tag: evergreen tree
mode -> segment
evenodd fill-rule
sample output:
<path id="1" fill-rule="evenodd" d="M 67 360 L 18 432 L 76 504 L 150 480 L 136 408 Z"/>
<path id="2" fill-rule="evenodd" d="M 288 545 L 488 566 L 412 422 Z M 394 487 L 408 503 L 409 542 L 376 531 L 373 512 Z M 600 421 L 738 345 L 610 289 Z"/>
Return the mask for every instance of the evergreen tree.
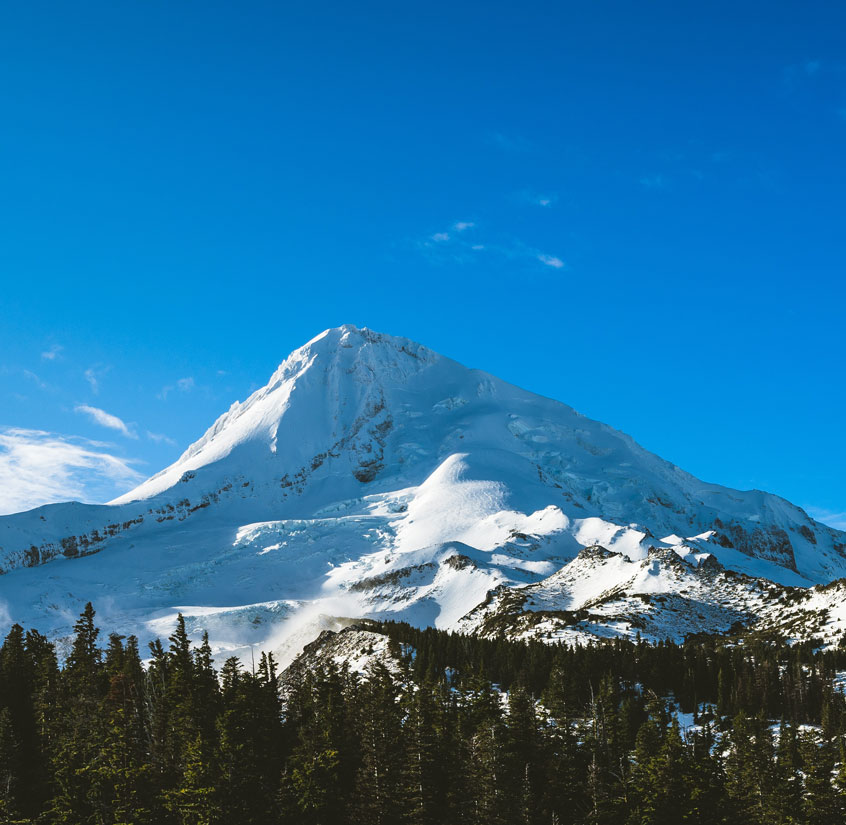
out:
<path id="1" fill-rule="evenodd" d="M 19 817 L 20 813 L 21 786 L 19 773 L 20 745 L 17 739 L 9 708 L 4 706 L 0 711 L 0 821 L 14 821 Z"/>
<path id="2" fill-rule="evenodd" d="M 726 764 L 726 788 L 734 816 L 754 825 L 766 823 L 769 812 L 772 806 L 771 799 L 774 787 L 774 751 L 772 737 L 765 719 L 759 717 L 749 718 L 738 712 L 734 719 L 729 739 L 730 749 Z"/>
<path id="3" fill-rule="evenodd" d="M 838 805 L 835 787 L 832 780 L 834 773 L 834 752 L 829 740 L 812 732 L 804 732 L 800 738 L 800 748 L 802 756 L 805 781 L 804 812 L 804 821 L 809 825 L 835 825 L 842 822 L 838 814 Z"/>
<path id="4" fill-rule="evenodd" d="M 179 825 L 214 825 L 227 822 L 221 815 L 220 794 L 218 788 L 220 777 L 208 752 L 208 744 L 204 743 L 201 735 L 197 734 L 194 740 L 187 745 L 184 756 L 184 769 L 177 786 L 164 792 L 164 806 L 175 818 Z"/>
<path id="5" fill-rule="evenodd" d="M 511 798 L 509 818 L 512 822 L 528 825 L 538 820 L 541 785 L 540 773 L 541 733 L 533 699 L 521 685 L 514 685 L 510 691 L 508 702 L 507 735 L 505 745 L 506 776 Z"/>
<path id="6" fill-rule="evenodd" d="M 367 679 L 356 694 L 353 704 L 355 710 L 356 730 L 360 743 L 361 757 L 355 796 L 355 808 L 360 821 L 380 825 L 397 825 L 402 821 L 405 811 L 405 801 L 402 795 L 402 779 L 406 772 L 403 762 L 404 750 L 402 742 L 402 710 L 399 704 L 399 689 L 390 671 L 379 662 L 374 662 Z"/>
<path id="7" fill-rule="evenodd" d="M 802 764 L 796 728 L 787 721 L 782 720 L 779 730 L 774 773 L 774 786 L 770 801 L 769 818 L 776 823 L 798 823 L 803 821 L 803 791 Z"/>

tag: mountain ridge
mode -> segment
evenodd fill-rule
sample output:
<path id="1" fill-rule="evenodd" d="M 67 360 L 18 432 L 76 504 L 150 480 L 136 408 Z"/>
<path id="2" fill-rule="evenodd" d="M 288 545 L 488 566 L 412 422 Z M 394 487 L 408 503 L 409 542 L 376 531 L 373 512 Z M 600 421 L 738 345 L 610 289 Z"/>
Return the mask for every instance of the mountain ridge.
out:
<path id="1" fill-rule="evenodd" d="M 574 560 L 584 547 L 598 545 L 638 563 L 663 547 L 696 564 L 712 556 L 724 567 L 791 586 L 825 583 L 846 574 L 846 534 L 820 524 L 783 498 L 759 491 L 738 491 L 701 481 L 638 445 L 632 437 L 580 414 L 566 404 L 527 392 L 482 371 L 469 369 L 410 340 L 347 325 L 321 333 L 282 362 L 265 386 L 230 407 L 171 465 L 107 505 L 58 504 L 0 518 L 0 597 L 19 568 L 51 569 L 59 560 L 73 563 L 74 599 L 108 587 L 123 572 L 135 570 L 141 596 L 127 584 L 122 597 L 128 605 L 126 626 L 151 630 L 178 605 L 236 612 L 254 604 L 260 621 L 277 625 L 316 608 L 342 615 L 392 616 L 449 627 L 476 608 L 493 588 L 534 586 Z M 59 573 L 21 572 L 43 615 L 62 602 L 51 583 Z M 360 586 L 377 576 L 398 576 L 392 593 Z M 472 564 L 448 563 L 460 555 Z"/>

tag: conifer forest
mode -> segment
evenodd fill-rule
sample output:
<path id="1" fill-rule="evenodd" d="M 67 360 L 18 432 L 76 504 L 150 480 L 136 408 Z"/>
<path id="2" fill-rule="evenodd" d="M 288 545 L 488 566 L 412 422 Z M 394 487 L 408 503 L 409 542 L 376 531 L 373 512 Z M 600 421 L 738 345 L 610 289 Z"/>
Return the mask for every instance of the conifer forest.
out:
<path id="1" fill-rule="evenodd" d="M 846 699 L 837 689 L 837 674 L 846 668 L 846 649 L 822 652 L 810 644 L 791 646 L 776 638 L 747 639 L 741 644 L 723 637 L 690 638 L 683 644 L 615 641 L 584 648 L 481 639 L 401 624 L 368 623 L 368 629 L 388 636 L 391 662 L 374 661 L 360 674 L 329 661 L 286 682 L 269 655 L 249 667 L 232 658 L 216 669 L 207 640 L 193 647 L 181 616 L 171 637 L 142 653 L 135 637 L 101 636 L 90 603 L 75 625 L 73 642 L 61 665 L 54 647 L 41 633 L 14 625 L 0 649 L 0 820 L 4 823 L 65 823 L 69 825 L 205 825 L 229 823 L 248 825 L 513 825 L 633 825 L 689 823 L 840 823 L 846 819 Z"/>

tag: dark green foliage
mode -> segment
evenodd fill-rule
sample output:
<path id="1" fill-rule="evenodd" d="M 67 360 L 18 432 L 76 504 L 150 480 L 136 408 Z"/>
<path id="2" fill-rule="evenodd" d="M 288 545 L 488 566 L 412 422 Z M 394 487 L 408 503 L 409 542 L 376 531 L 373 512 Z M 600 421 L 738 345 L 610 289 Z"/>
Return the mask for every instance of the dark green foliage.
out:
<path id="1" fill-rule="evenodd" d="M 479 639 L 396 624 L 371 624 L 372 630 L 386 634 L 399 658 L 389 666 L 375 662 L 366 674 L 352 674 L 330 662 L 287 689 L 283 707 L 274 659 L 265 655 L 251 673 L 231 658 L 216 672 L 207 638 L 194 648 L 181 615 L 166 645 L 152 643 L 147 667 L 142 666 L 137 639 L 110 635 L 103 650 L 90 603 L 76 624 L 73 645 L 62 670 L 47 638 L 14 624 L 0 649 L 0 823 L 91 825 L 523 825 L 726 825 L 734 822 L 813 825 L 846 822 L 846 699 L 831 686 L 836 672 L 846 670 L 846 647 L 823 653 L 808 645 L 789 647 L 778 639 L 754 639 L 741 644 L 705 636 L 680 645 L 617 641 L 586 648 Z M 696 715 L 696 728 L 684 730 L 677 711 Z"/>

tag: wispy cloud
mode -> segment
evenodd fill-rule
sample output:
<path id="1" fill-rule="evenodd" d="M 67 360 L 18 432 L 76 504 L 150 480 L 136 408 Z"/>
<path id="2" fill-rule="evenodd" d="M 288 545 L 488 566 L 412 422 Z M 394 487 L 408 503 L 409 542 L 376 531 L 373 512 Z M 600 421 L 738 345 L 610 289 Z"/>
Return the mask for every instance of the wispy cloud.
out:
<path id="1" fill-rule="evenodd" d="M 18 428 L 0 428 L 0 514 L 13 513 L 51 502 L 72 500 L 101 501 L 110 499 L 118 492 L 140 481 L 142 477 L 132 466 L 132 460 L 119 457 L 108 451 L 109 445 L 47 432 Z"/>
<path id="2" fill-rule="evenodd" d="M 452 226 L 449 231 L 439 231 L 430 236 L 431 241 L 435 243 L 444 243 L 450 241 L 456 234 L 460 234 L 477 226 L 474 221 L 457 221 Z"/>
<path id="3" fill-rule="evenodd" d="M 21 370 L 21 374 L 34 384 L 40 389 L 44 390 L 49 389 L 49 385 L 40 378 L 37 374 L 32 371 L 27 369 Z"/>
<path id="4" fill-rule="evenodd" d="M 565 269 L 565 262 L 558 256 L 546 253 L 515 238 L 507 238 L 489 241 L 478 238 L 478 229 L 476 222 L 469 221 L 458 221 L 453 223 L 448 231 L 439 231 L 416 243 L 417 249 L 434 263 L 440 264 L 447 263 L 469 264 L 477 262 L 483 258 L 490 261 L 494 258 L 515 261 L 532 261 L 554 269 Z"/>
<path id="5" fill-rule="evenodd" d="M 84 375 L 85 379 L 88 383 L 92 391 L 95 395 L 99 393 L 100 385 L 100 379 L 112 368 L 108 366 L 95 365 L 85 370 Z"/>
<path id="6" fill-rule="evenodd" d="M 196 381 L 191 375 L 177 380 L 174 384 L 164 386 L 158 394 L 158 398 L 165 401 L 169 394 L 175 390 L 185 393 L 190 392 L 197 387 Z"/>
<path id="7" fill-rule="evenodd" d="M 114 430 L 129 438 L 137 439 L 137 435 L 122 419 L 99 408 L 87 405 L 76 405 L 75 411 L 86 415 L 91 418 L 94 422 L 103 427 Z"/>
<path id="8" fill-rule="evenodd" d="M 537 258 L 540 262 L 547 266 L 557 269 L 562 269 L 565 265 L 563 261 L 559 257 L 542 253 L 538 253 Z"/>
<path id="9" fill-rule="evenodd" d="M 523 190 L 517 194 L 518 200 L 524 203 L 545 208 L 553 207 L 558 200 L 558 195 L 555 193 L 540 193 L 527 190 Z"/>
<path id="10" fill-rule="evenodd" d="M 171 438 L 166 435 L 147 431 L 146 434 L 147 438 L 155 443 L 164 443 L 173 446 L 177 446 L 177 442 L 172 438 Z"/>
<path id="11" fill-rule="evenodd" d="M 846 531 L 846 511 L 839 512 L 815 507 L 807 507 L 807 512 L 816 520 L 836 529 Z"/>
<path id="12" fill-rule="evenodd" d="M 41 353 L 41 359 L 47 361 L 52 361 L 56 360 L 60 357 L 63 350 L 62 346 L 58 344 L 53 344 L 49 349 Z"/>
<path id="13" fill-rule="evenodd" d="M 55 391 L 56 388 L 42 379 L 40 375 L 29 369 L 23 368 L 19 366 L 12 366 L 0 364 L 0 376 L 7 376 L 14 379 L 21 377 L 39 390 L 48 391 Z M 26 393 L 17 392 L 18 398 L 26 398 Z"/>

